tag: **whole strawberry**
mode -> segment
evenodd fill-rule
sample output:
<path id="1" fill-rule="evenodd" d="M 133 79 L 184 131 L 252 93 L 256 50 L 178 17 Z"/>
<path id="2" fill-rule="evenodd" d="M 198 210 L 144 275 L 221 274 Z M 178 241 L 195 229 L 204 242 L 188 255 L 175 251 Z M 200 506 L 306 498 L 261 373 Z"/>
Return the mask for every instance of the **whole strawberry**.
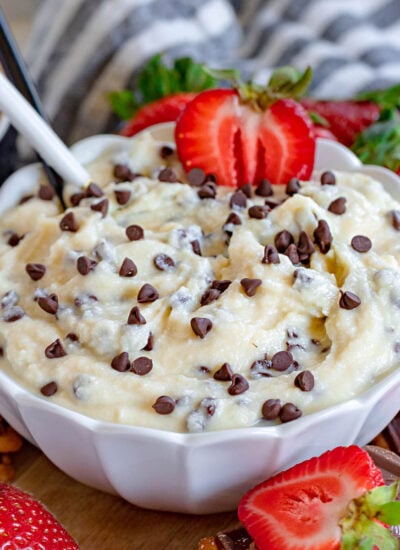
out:
<path id="1" fill-rule="evenodd" d="M 28 494 L 9 484 L 0 483 L 0 548 L 6 548 L 12 550 L 79 550 L 79 547 L 69 534 L 58 522 L 51 513 L 46 510 L 43 505 Z"/>

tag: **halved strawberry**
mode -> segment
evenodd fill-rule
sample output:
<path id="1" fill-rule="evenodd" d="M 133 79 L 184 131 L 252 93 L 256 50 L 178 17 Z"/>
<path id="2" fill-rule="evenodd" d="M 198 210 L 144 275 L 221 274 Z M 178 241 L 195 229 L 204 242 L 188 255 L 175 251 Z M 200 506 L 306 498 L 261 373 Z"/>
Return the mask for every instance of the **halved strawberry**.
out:
<path id="1" fill-rule="evenodd" d="M 215 89 L 200 93 L 186 107 L 177 121 L 175 136 L 178 155 L 186 171 L 194 167 L 201 168 L 207 173 L 215 174 L 218 184 L 237 187 L 247 183 L 257 185 L 262 178 L 266 178 L 273 183 L 286 183 L 293 177 L 307 179 L 312 173 L 315 150 L 315 140 L 312 123 L 305 109 L 293 99 L 279 99 L 266 104 L 264 109 L 253 96 L 248 102 L 240 96 L 240 91 L 228 89 Z"/>
<path id="2" fill-rule="evenodd" d="M 373 548 L 377 539 L 368 537 L 380 536 L 379 541 L 386 539 L 393 544 L 393 538 L 389 531 L 376 522 L 376 518 L 386 521 L 388 506 L 394 505 L 395 514 L 400 523 L 399 503 L 388 503 L 397 494 L 397 488 L 385 487 L 368 492 L 373 489 L 384 485 L 382 474 L 374 464 L 368 453 L 356 446 L 338 447 L 315 458 L 310 459 L 291 468 L 258 485 L 247 493 L 241 500 L 238 511 L 239 518 L 253 538 L 258 550 L 340 550 L 343 539 L 347 541 L 343 548 Z M 364 538 L 364 542 L 369 541 L 371 546 L 358 546 L 360 532 Z M 397 548 L 397 546 L 383 546 L 377 545 L 378 548 Z M 379 495 L 373 496 L 375 491 L 380 491 Z"/>

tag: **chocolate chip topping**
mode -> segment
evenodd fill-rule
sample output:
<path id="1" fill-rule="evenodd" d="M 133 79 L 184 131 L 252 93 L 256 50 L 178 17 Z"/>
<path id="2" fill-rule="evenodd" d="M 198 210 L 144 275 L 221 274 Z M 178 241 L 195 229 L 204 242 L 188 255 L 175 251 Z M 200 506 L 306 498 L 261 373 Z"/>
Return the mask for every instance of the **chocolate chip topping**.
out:
<path id="1" fill-rule="evenodd" d="M 77 232 L 79 228 L 77 220 L 73 212 L 68 212 L 68 213 L 64 215 L 60 222 L 59 226 L 62 231 Z"/>
<path id="2" fill-rule="evenodd" d="M 241 225 L 242 223 L 242 221 L 240 217 L 237 213 L 233 212 L 231 212 L 226 220 L 224 225 L 230 224 L 237 225 Z"/>
<path id="3" fill-rule="evenodd" d="M 131 371 L 140 376 L 146 375 L 151 371 L 153 367 L 153 363 L 151 359 L 147 357 L 143 356 L 137 358 L 132 362 Z"/>
<path id="4" fill-rule="evenodd" d="M 230 286 L 231 282 L 230 280 L 214 280 L 211 284 L 211 288 L 219 290 L 222 293 Z"/>
<path id="5" fill-rule="evenodd" d="M 278 418 L 281 408 L 281 401 L 278 399 L 267 399 L 263 404 L 261 410 L 262 415 L 265 420 L 274 420 Z"/>
<path id="6" fill-rule="evenodd" d="M 114 357 L 111 362 L 111 367 L 119 372 L 125 372 L 129 370 L 130 370 L 131 366 L 128 353 L 126 352 L 121 352 L 121 353 Z"/>
<path id="7" fill-rule="evenodd" d="M 53 187 L 50 185 L 40 185 L 38 193 L 38 197 L 42 200 L 47 201 L 49 201 L 53 199 L 55 195 L 55 191 Z"/>
<path id="8" fill-rule="evenodd" d="M 261 279 L 260 279 L 245 278 L 241 279 L 240 283 L 244 291 L 247 296 L 251 297 L 255 295 L 258 288 L 262 283 Z"/>
<path id="9" fill-rule="evenodd" d="M 332 235 L 329 228 L 328 223 L 324 220 L 319 220 L 318 225 L 313 234 L 315 242 L 319 247 L 322 254 L 326 254 L 330 250 L 332 239 Z"/>
<path id="10" fill-rule="evenodd" d="M 120 205 L 124 205 L 128 203 L 130 199 L 131 195 L 131 191 L 127 190 L 115 190 L 114 192 L 116 199 L 117 203 Z"/>
<path id="11" fill-rule="evenodd" d="M 135 241 L 140 240 L 144 238 L 144 231 L 142 227 L 138 225 L 131 225 L 127 227 L 125 231 L 126 235 L 130 241 Z"/>
<path id="12" fill-rule="evenodd" d="M 193 252 L 197 255 L 199 256 L 203 256 L 202 255 L 200 244 L 198 240 L 195 240 L 190 243 L 192 247 Z"/>
<path id="13" fill-rule="evenodd" d="M 135 174 L 131 171 L 128 165 L 124 164 L 116 164 L 114 167 L 113 174 L 115 178 L 121 181 L 131 181 L 135 178 Z"/>
<path id="14" fill-rule="evenodd" d="M 343 292 L 344 291 L 340 291 L 341 295 L 339 302 L 339 305 L 342 309 L 351 310 L 357 307 L 361 304 L 361 301 L 359 297 L 355 294 L 351 292 L 347 291 Z"/>
<path id="15" fill-rule="evenodd" d="M 361 253 L 365 253 L 369 251 L 370 250 L 372 246 L 372 242 L 371 241 L 368 237 L 360 235 L 359 235 L 352 237 L 351 244 L 352 248 L 356 251 Z"/>
<path id="16" fill-rule="evenodd" d="M 293 357 L 291 353 L 287 351 L 279 351 L 273 355 L 271 362 L 271 367 L 275 370 L 280 371 L 284 371 L 290 367 L 293 362 Z"/>
<path id="17" fill-rule="evenodd" d="M 58 298 L 56 294 L 50 294 L 49 296 L 45 297 L 39 297 L 37 301 L 38 305 L 46 312 L 54 315 L 57 313 L 58 307 Z"/>
<path id="18" fill-rule="evenodd" d="M 191 319 L 191 327 L 195 335 L 198 336 L 203 339 L 209 332 L 212 328 L 212 322 L 210 319 L 206 318 L 199 317 L 195 317 Z"/>
<path id="19" fill-rule="evenodd" d="M 217 300 L 219 297 L 221 293 L 218 289 L 212 288 L 210 288 L 205 291 L 200 300 L 201 306 L 204 306 L 209 304 Z"/>
<path id="20" fill-rule="evenodd" d="M 275 247 L 271 245 L 267 245 L 264 249 L 264 255 L 262 261 L 262 263 L 267 264 L 279 264 L 280 260 L 279 255 Z"/>
<path id="21" fill-rule="evenodd" d="M 147 283 L 145 283 L 140 289 L 138 294 L 137 299 L 139 303 L 147 303 L 156 301 L 159 297 L 159 294 L 157 290 L 151 285 Z"/>
<path id="22" fill-rule="evenodd" d="M 7 242 L 9 246 L 14 247 L 18 245 L 20 241 L 23 237 L 18 235 L 17 233 L 13 231 L 9 231 L 8 234 L 8 238 Z"/>
<path id="23" fill-rule="evenodd" d="M 170 183 L 174 183 L 179 182 L 179 179 L 177 175 L 173 169 L 169 167 L 166 167 L 161 170 L 158 176 L 159 181 L 164 182 Z"/>
<path id="24" fill-rule="evenodd" d="M 90 272 L 94 270 L 97 265 L 97 262 L 91 259 L 86 256 L 80 256 L 77 260 L 77 269 L 80 274 L 84 276 L 88 275 Z"/>
<path id="25" fill-rule="evenodd" d="M 292 403 L 285 403 L 282 407 L 279 414 L 280 419 L 282 423 L 285 423 L 296 419 L 302 416 L 302 411 L 297 406 Z"/>
<path id="26" fill-rule="evenodd" d="M 231 385 L 229 386 L 227 391 L 231 395 L 238 395 L 243 393 L 249 389 L 249 385 L 246 379 L 240 374 L 236 373 L 232 375 Z"/>
<path id="27" fill-rule="evenodd" d="M 391 215 L 392 225 L 395 230 L 400 231 L 400 211 L 398 210 L 394 210 L 390 213 Z"/>
<path id="28" fill-rule="evenodd" d="M 127 323 L 130 325 L 142 325 L 146 324 L 146 320 L 145 319 L 141 313 L 139 308 L 138 306 L 134 306 L 131 310 L 129 314 Z"/>
<path id="29" fill-rule="evenodd" d="M 212 199 L 216 197 L 217 192 L 217 188 L 215 183 L 207 180 L 200 188 L 197 194 L 198 194 L 199 198 L 202 199 L 208 199 L 208 198 Z"/>
<path id="30" fill-rule="evenodd" d="M 109 203 L 108 199 L 104 199 L 90 206 L 91 210 L 101 213 L 103 218 L 106 217 L 108 211 Z"/>
<path id="31" fill-rule="evenodd" d="M 261 219 L 262 219 L 266 218 L 270 210 L 271 209 L 267 206 L 263 205 L 253 205 L 255 206 L 251 206 L 248 210 L 248 214 L 250 218 Z"/>
<path id="32" fill-rule="evenodd" d="M 336 178 L 333 172 L 329 171 L 326 171 L 321 174 L 320 181 L 322 185 L 335 185 L 336 183 Z"/>
<path id="33" fill-rule="evenodd" d="M 167 145 L 162 145 L 159 152 L 161 158 L 163 159 L 167 159 L 168 158 L 174 154 L 174 149 L 171 147 Z"/>
<path id="34" fill-rule="evenodd" d="M 229 203 L 231 208 L 235 207 L 240 208 L 245 208 L 247 203 L 247 198 L 245 194 L 240 190 L 237 190 L 237 191 L 233 193 L 230 199 Z"/>
<path id="35" fill-rule="evenodd" d="M 157 413 L 162 415 L 171 414 L 175 408 L 175 404 L 176 404 L 174 399 L 168 396 L 159 396 L 155 402 L 152 406 Z"/>
<path id="36" fill-rule="evenodd" d="M 329 211 L 337 215 L 341 215 L 345 213 L 346 209 L 346 205 L 347 199 L 344 197 L 340 197 L 332 201 L 328 207 L 328 211 Z"/>
<path id="37" fill-rule="evenodd" d="M 187 175 L 188 180 L 189 184 L 193 186 L 200 187 L 204 183 L 206 179 L 206 175 L 204 171 L 200 168 L 195 167 L 190 170 Z"/>
<path id="38" fill-rule="evenodd" d="M 51 381 L 40 388 L 40 391 L 44 396 L 49 397 L 53 396 L 57 391 L 58 390 L 58 386 L 56 382 L 55 381 Z"/>
<path id="39" fill-rule="evenodd" d="M 315 251 L 315 247 L 311 239 L 305 231 L 300 231 L 297 249 L 300 261 L 304 261 L 308 259 Z"/>
<path id="40" fill-rule="evenodd" d="M 252 538 L 243 526 L 226 532 L 222 532 L 215 535 L 213 542 L 209 547 L 218 550 L 255 550 L 254 542 Z"/>
<path id="41" fill-rule="evenodd" d="M 86 188 L 86 196 L 90 198 L 98 198 L 104 195 L 104 194 L 101 188 L 95 183 L 91 182 Z"/>
<path id="42" fill-rule="evenodd" d="M 213 377 L 215 380 L 222 381 L 230 381 L 232 380 L 233 372 L 229 363 L 225 363 L 214 373 Z"/>
<path id="43" fill-rule="evenodd" d="M 73 342 L 79 342 L 79 338 L 77 334 L 71 332 L 66 335 L 66 339 L 68 339 L 72 341 Z"/>
<path id="44" fill-rule="evenodd" d="M 121 265 L 119 272 L 119 276 L 124 277 L 132 277 L 136 275 L 137 273 L 137 268 L 135 263 L 130 258 L 126 257 L 125 257 Z"/>
<path id="45" fill-rule="evenodd" d="M 245 194 L 247 198 L 251 198 L 253 194 L 253 189 L 251 184 L 249 183 L 247 183 L 240 186 L 239 189 L 241 191 Z"/>
<path id="46" fill-rule="evenodd" d="M 79 193 L 75 193 L 70 196 L 70 201 L 73 207 L 75 207 L 79 205 L 82 200 L 86 198 L 86 193 L 84 192 L 77 192 Z"/>
<path id="47" fill-rule="evenodd" d="M 264 179 L 261 180 L 256 189 L 255 192 L 256 195 L 264 197 L 268 197 L 273 195 L 273 192 L 271 184 L 268 180 L 264 178 Z"/>
<path id="48" fill-rule="evenodd" d="M 154 338 L 152 332 L 149 332 L 149 334 L 148 339 L 146 344 L 142 349 L 142 350 L 147 351 L 152 351 L 154 346 Z"/>
<path id="49" fill-rule="evenodd" d="M 25 269 L 26 271 L 29 276 L 33 281 L 37 281 L 41 279 L 45 274 L 46 272 L 46 268 L 43 264 L 35 263 L 27 263 Z"/>
<path id="50" fill-rule="evenodd" d="M 175 263 L 173 259 L 169 256 L 167 254 L 161 253 L 154 257 L 153 262 L 156 268 L 161 271 L 166 271 L 171 270 L 171 268 L 175 267 Z"/>
<path id="51" fill-rule="evenodd" d="M 292 196 L 297 193 L 298 193 L 301 188 L 301 186 L 299 180 L 296 178 L 291 178 L 286 187 L 286 193 L 287 195 Z"/>
<path id="52" fill-rule="evenodd" d="M 58 337 L 57 339 L 45 348 L 45 356 L 50 359 L 64 357 L 62 356 L 68 355 L 67 354 L 62 344 L 61 340 Z"/>
<path id="53" fill-rule="evenodd" d="M 276 248 L 280 253 L 284 253 L 290 244 L 294 243 L 294 239 L 292 234 L 288 231 L 286 230 L 282 230 L 276 234 L 274 241 Z"/>
<path id="54" fill-rule="evenodd" d="M 6 310 L 3 316 L 3 320 L 6 322 L 10 323 L 19 320 L 24 317 L 25 313 L 23 309 L 19 306 L 12 306 Z"/>
<path id="55" fill-rule="evenodd" d="M 310 391 L 314 388 L 315 380 L 314 382 L 314 377 L 311 371 L 307 370 L 300 372 L 295 378 L 294 382 L 295 386 L 299 388 L 301 390 L 306 392 Z"/>
<path id="56" fill-rule="evenodd" d="M 288 246 L 284 253 L 290 260 L 293 265 L 296 265 L 300 263 L 300 261 L 296 245 L 293 243 Z"/>

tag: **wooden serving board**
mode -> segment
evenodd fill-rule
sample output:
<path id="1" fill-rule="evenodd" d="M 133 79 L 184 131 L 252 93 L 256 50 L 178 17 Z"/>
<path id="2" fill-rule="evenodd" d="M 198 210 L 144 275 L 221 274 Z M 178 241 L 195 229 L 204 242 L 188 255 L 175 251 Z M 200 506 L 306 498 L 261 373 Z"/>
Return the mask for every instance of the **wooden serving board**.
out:
<path id="1" fill-rule="evenodd" d="M 22 451 L 15 455 L 16 478 L 14 484 L 40 500 L 58 519 L 77 541 L 81 550 L 196 550 L 199 539 L 237 525 L 238 521 L 234 512 L 228 513 L 199 516 L 145 510 L 132 505 L 117 497 L 109 495 L 83 485 L 71 479 L 54 466 L 40 451 L 28 443 L 24 443 Z"/>

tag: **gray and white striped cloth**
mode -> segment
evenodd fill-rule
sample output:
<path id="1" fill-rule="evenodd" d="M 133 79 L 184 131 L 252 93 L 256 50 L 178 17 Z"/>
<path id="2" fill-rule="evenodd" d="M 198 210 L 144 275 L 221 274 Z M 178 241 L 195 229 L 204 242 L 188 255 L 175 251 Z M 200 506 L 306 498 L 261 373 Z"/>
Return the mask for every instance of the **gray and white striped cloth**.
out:
<path id="1" fill-rule="evenodd" d="M 36 19 L 26 55 L 47 112 L 60 136 L 70 143 L 91 134 L 115 129 L 116 121 L 110 112 L 107 95 L 110 91 L 132 86 L 138 71 L 149 58 L 162 50 L 167 60 L 187 55 L 216 67 L 240 67 L 247 78 L 251 76 L 258 82 L 265 82 L 274 66 L 290 64 L 302 69 L 311 64 L 314 74 L 311 90 L 318 97 L 349 97 L 362 90 L 384 87 L 400 81 L 400 0 L 66 0 L 44 0 Z"/>

